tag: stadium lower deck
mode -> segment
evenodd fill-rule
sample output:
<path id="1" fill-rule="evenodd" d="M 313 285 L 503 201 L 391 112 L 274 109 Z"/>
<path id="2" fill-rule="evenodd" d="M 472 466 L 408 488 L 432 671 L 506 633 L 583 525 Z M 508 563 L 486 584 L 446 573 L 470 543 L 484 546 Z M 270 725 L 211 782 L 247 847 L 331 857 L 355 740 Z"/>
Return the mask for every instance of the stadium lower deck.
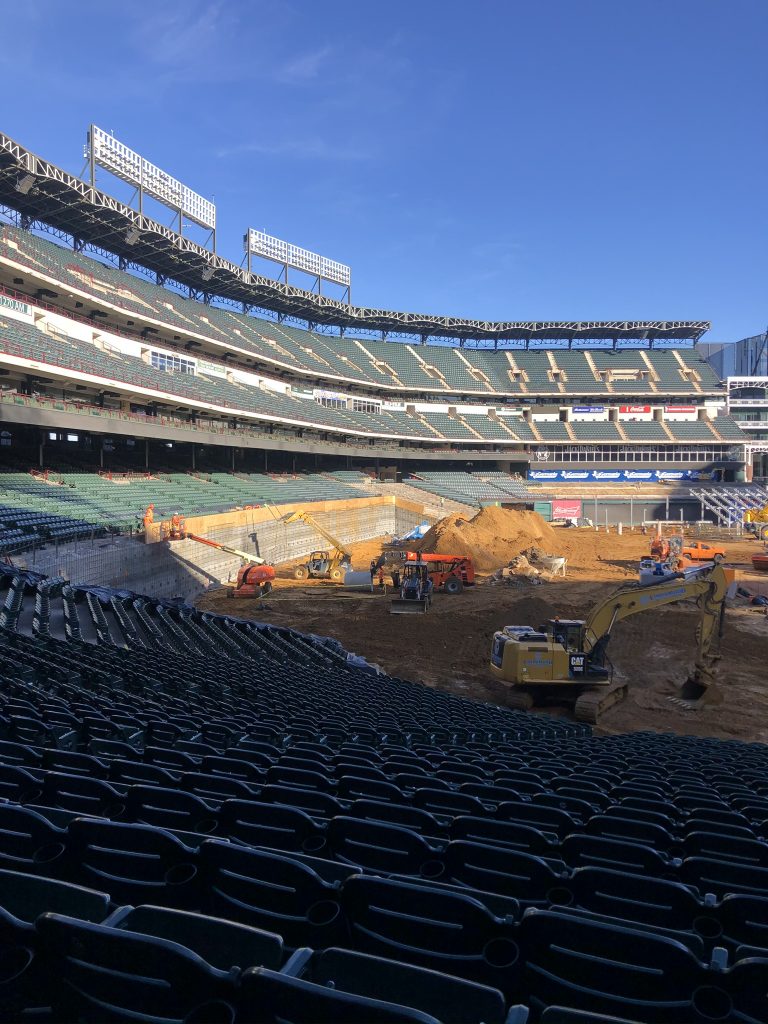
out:
<path id="1" fill-rule="evenodd" d="M 2 1019 L 66 1020 L 516 1022 L 615 1021 L 764 1021 L 768 1015 L 768 801 L 765 790 L 767 747 L 642 733 L 597 739 L 584 726 L 472 702 L 357 667 L 337 644 L 290 630 L 226 619 L 127 595 L 102 592 L 7 569 L 0 629 L 2 704 L 0 751 L 0 914 L 5 972 L 0 982 Z M 102 625 L 89 643 L 78 626 L 85 611 Z M 117 622 L 127 646 L 113 646 Z"/>

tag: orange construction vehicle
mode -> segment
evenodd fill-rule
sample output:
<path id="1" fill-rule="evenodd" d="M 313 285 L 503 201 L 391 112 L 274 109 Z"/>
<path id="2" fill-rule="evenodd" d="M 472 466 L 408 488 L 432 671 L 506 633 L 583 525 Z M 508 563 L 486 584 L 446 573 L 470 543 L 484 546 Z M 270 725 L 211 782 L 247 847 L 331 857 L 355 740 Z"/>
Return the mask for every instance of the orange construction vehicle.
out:
<path id="1" fill-rule="evenodd" d="M 700 541 L 689 541 L 683 542 L 682 551 L 683 557 L 688 559 L 692 562 L 723 562 L 726 558 L 726 550 L 721 546 Z"/>
<path id="2" fill-rule="evenodd" d="M 235 548 L 185 531 L 183 527 L 183 520 L 174 527 L 173 521 L 179 517 L 174 516 L 167 537 L 168 541 L 187 539 L 237 556 L 244 562 L 238 572 L 235 588 L 228 591 L 228 596 L 238 598 L 263 597 L 272 590 L 275 577 L 275 569 L 259 557 Z"/>
<path id="3" fill-rule="evenodd" d="M 657 561 L 667 561 L 671 554 L 671 548 L 670 541 L 665 537 L 660 534 L 653 538 L 650 548 L 650 556 Z"/>
<path id="4" fill-rule="evenodd" d="M 680 535 L 674 535 L 667 538 L 660 534 L 652 539 L 650 550 L 651 557 L 657 561 L 674 563 L 676 568 L 683 568 L 698 562 L 723 562 L 726 557 L 726 550 L 721 546 L 700 541 L 687 541 Z"/>
<path id="5" fill-rule="evenodd" d="M 407 551 L 406 556 L 406 564 L 416 560 L 427 564 L 429 577 L 432 582 L 434 591 L 440 590 L 448 594 L 457 594 L 462 592 L 464 587 L 475 585 L 475 572 L 472 560 L 469 556 Z"/>

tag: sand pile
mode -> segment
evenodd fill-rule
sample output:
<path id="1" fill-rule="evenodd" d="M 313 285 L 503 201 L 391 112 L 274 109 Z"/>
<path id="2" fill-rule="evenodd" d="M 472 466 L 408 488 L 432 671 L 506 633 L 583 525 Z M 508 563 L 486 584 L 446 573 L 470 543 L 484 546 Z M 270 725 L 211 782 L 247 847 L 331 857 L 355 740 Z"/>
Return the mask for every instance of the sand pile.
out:
<path id="1" fill-rule="evenodd" d="M 534 546 L 543 549 L 548 553 L 557 554 L 557 534 L 537 513 L 526 511 L 516 511 L 493 506 L 482 509 L 471 520 L 455 515 L 446 517 L 434 525 L 425 535 L 420 545 L 420 550 L 431 553 L 468 555 L 472 557 L 476 569 L 482 572 L 491 572 L 507 564 L 511 559 Z"/>

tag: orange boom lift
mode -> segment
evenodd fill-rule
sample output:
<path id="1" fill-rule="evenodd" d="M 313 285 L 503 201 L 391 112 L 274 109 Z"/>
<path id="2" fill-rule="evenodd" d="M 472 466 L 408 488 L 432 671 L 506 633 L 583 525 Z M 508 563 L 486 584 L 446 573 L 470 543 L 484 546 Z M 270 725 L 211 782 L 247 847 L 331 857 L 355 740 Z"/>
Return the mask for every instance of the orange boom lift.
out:
<path id="1" fill-rule="evenodd" d="M 243 563 L 238 572 L 235 588 L 227 593 L 229 597 L 239 598 L 261 597 L 271 592 L 276 573 L 273 566 L 266 564 L 265 560 L 236 548 L 190 533 L 186 532 L 183 519 L 175 515 L 171 521 L 170 528 L 166 530 L 167 523 L 162 525 L 168 541 L 187 539 L 238 556 Z"/>

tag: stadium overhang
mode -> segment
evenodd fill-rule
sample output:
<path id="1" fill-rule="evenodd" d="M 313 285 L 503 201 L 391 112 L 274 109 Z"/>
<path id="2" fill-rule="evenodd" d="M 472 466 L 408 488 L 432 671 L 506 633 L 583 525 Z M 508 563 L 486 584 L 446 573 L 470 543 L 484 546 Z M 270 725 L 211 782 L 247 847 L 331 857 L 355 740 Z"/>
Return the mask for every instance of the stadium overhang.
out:
<path id="1" fill-rule="evenodd" d="M 411 335 L 424 339 L 435 338 L 475 342 L 527 342 L 564 341 L 573 343 L 603 340 L 662 342 L 696 341 L 711 327 L 707 321 L 651 321 L 495 322 L 357 307 L 250 272 L 128 206 L 32 152 L 0 132 L 0 203 L 18 212 L 23 225 L 31 226 L 38 222 L 71 236 L 78 244 L 98 247 L 129 263 L 138 264 L 165 279 L 171 279 L 186 287 L 197 297 L 211 296 L 236 302 L 247 308 L 260 308 L 316 326 L 334 327 L 342 330 Z"/>

